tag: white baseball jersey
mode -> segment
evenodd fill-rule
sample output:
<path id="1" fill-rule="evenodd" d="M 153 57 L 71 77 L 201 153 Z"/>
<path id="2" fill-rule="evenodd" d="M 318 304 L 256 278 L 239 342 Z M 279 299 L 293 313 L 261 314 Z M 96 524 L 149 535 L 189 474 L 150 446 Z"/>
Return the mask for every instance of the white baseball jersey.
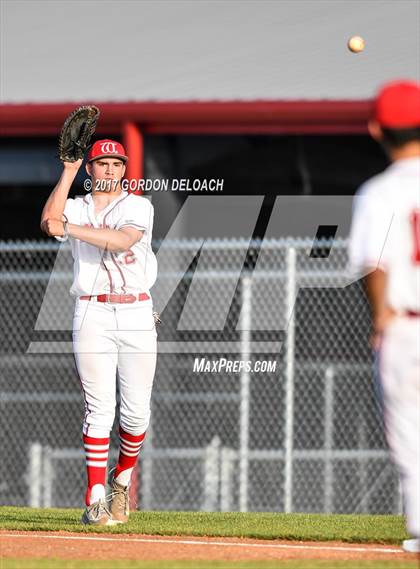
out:
<path id="1" fill-rule="evenodd" d="M 143 292 L 148 293 L 157 278 L 157 261 L 151 247 L 154 211 L 150 201 L 146 198 L 123 191 L 120 196 L 99 213 L 95 215 L 94 202 L 92 195 L 81 196 L 67 200 L 64 213 L 69 223 L 97 228 L 108 228 L 117 230 L 128 226 L 133 227 L 144 232 L 142 238 L 132 246 L 129 251 L 117 253 L 102 250 L 95 246 L 70 237 L 70 241 L 74 260 L 74 279 L 70 292 L 71 296 L 96 295 L 105 293 L 128 294 Z"/>
<path id="2" fill-rule="evenodd" d="M 386 271 L 388 277 L 387 288 L 387 301 L 392 308 L 399 311 L 420 311 L 420 157 L 397 160 L 382 173 L 372 178 L 363 184 L 356 195 L 353 216 L 349 248 L 350 265 L 354 271 L 360 274 L 368 269 L 379 268 Z"/>

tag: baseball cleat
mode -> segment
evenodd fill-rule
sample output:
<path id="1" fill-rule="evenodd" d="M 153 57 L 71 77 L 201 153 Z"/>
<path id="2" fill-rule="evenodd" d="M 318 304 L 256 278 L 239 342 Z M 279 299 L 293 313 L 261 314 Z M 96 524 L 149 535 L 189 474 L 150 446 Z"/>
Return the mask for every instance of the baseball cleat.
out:
<path id="1" fill-rule="evenodd" d="M 112 525 L 116 525 L 117 522 L 113 520 L 110 512 L 106 505 L 105 501 L 101 500 L 93 503 L 86 508 L 81 519 L 81 522 L 86 525 L 95 525 L 99 526 Z"/>
<path id="2" fill-rule="evenodd" d="M 416 538 L 414 539 L 410 539 L 403 541 L 402 547 L 404 551 L 411 553 L 420 553 L 420 538 Z"/>
<path id="3" fill-rule="evenodd" d="M 110 510 L 113 521 L 117 523 L 127 523 L 129 518 L 129 486 L 124 486 L 116 482 L 113 478 L 110 485 L 111 489 L 111 499 Z"/>

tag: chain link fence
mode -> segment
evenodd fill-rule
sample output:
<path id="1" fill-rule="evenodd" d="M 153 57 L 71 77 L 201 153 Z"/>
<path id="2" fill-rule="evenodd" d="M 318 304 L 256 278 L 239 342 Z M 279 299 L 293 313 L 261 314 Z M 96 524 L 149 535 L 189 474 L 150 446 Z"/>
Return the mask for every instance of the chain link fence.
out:
<path id="1" fill-rule="evenodd" d="M 208 241 L 196 256 L 197 243 L 187 241 L 158 244 L 159 276 L 152 293 L 157 306 L 169 295 L 162 314 L 163 325 L 159 329 L 159 352 L 152 406 L 152 420 L 140 461 L 137 505 L 143 509 L 170 510 L 391 513 L 401 511 L 398 481 L 386 450 L 368 343 L 370 324 L 368 306 L 360 283 L 346 284 L 346 242 L 337 240 L 332 248 L 314 254 L 313 239 L 242 242 L 238 240 Z M 70 247 L 49 242 L 0 243 L 1 349 L 1 419 L 0 504 L 69 507 L 81 507 L 84 494 L 85 470 L 81 439 L 83 400 L 71 350 L 71 300 L 68 293 L 73 274 Z M 118 444 L 114 428 L 110 466 L 115 462 Z M 228 366 L 233 361 L 248 361 L 251 369 Z M 188 264 L 187 271 L 178 271 L 181 264 Z M 239 273 L 231 268 L 241 265 Z"/>

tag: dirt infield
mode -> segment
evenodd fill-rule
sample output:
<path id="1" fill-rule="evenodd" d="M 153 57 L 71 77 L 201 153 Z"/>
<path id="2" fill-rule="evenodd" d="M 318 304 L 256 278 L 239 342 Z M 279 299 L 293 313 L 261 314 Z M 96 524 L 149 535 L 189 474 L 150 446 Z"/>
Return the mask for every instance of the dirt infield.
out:
<path id="1" fill-rule="evenodd" d="M 299 542 L 258 540 L 234 538 L 221 538 L 167 537 L 132 534 L 128 535 L 92 534 L 85 534 L 65 532 L 42 532 L 0 531 L 1 558 L 60 558 L 64 559 L 167 560 L 218 560 L 222 561 L 310 559 L 331 560 L 416 560 L 416 555 L 404 553 L 399 547 L 370 544 L 351 544 L 336 542 Z"/>

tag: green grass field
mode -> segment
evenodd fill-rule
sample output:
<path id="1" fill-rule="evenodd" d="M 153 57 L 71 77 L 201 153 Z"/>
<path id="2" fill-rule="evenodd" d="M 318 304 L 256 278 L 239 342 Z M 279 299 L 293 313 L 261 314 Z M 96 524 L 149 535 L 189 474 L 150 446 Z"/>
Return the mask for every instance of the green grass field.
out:
<path id="1" fill-rule="evenodd" d="M 398 545 L 407 537 L 403 517 L 397 516 L 295 514 L 246 513 L 162 512 L 132 512 L 128 525 L 105 528 L 94 528 L 82 526 L 80 520 L 82 510 L 70 509 L 39 509 L 8 507 L 0 507 L 0 530 L 49 531 L 59 530 L 89 533 L 131 533 L 173 536 L 177 535 L 190 536 L 238 537 L 308 541 L 341 541 L 351 543 L 372 543 Z M 0 559 L 0 569 L 413 569 L 418 566 L 414 555 L 412 561 L 341 561 L 269 561 L 237 562 L 159 561 L 155 562 L 135 561 L 100 561 L 37 559 Z"/>
<path id="2" fill-rule="evenodd" d="M 313 541 L 330 541 L 337 540 L 352 543 L 400 544 L 402 540 L 407 538 L 403 518 L 399 516 L 359 515 L 286 514 L 264 513 L 148 512 L 131 512 L 129 524 L 103 528 L 81 526 L 80 521 L 82 510 L 72 509 L 40 509 L 9 507 L 0 507 L 0 529 L 35 531 L 49 531 L 60 530 L 76 532 L 133 533 L 171 536 L 176 535 L 235 537 Z"/>

